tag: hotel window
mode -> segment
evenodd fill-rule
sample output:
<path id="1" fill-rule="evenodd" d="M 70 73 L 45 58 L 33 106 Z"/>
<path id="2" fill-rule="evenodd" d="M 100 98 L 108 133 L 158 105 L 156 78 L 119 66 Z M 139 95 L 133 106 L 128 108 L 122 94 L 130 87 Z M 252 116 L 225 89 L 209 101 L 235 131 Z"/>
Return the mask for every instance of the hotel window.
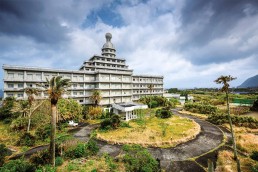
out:
<path id="1" fill-rule="evenodd" d="M 77 86 L 77 84 L 73 84 L 73 88 L 76 88 Z"/>
<path id="2" fill-rule="evenodd" d="M 80 88 L 83 88 L 85 86 L 82 84 L 80 84 Z"/>
<path id="3" fill-rule="evenodd" d="M 78 101 L 81 103 L 84 101 L 81 99 Z"/>
<path id="4" fill-rule="evenodd" d="M 23 88 L 24 84 L 23 83 L 19 83 L 18 86 L 18 88 Z"/>
<path id="5" fill-rule="evenodd" d="M 13 94 L 9 94 L 11 93 L 7 94 L 8 97 L 13 97 Z"/>
<path id="6" fill-rule="evenodd" d="M 19 93 L 18 96 L 19 97 L 23 97 L 23 93 Z"/>
<path id="7" fill-rule="evenodd" d="M 83 95 L 83 92 L 80 92 L 80 95 Z"/>
<path id="8" fill-rule="evenodd" d="M 8 84 L 8 88 L 14 88 L 14 84 Z"/>
<path id="9" fill-rule="evenodd" d="M 24 74 L 22 73 L 18 73 L 18 78 L 23 79 L 24 78 Z"/>
<path id="10" fill-rule="evenodd" d="M 32 80 L 33 78 L 33 74 L 27 74 L 27 78 L 28 80 Z"/>
<path id="11" fill-rule="evenodd" d="M 77 95 L 77 92 L 73 92 L 73 95 Z"/>
<path id="12" fill-rule="evenodd" d="M 36 74 L 36 79 L 41 79 L 41 74 Z"/>
<path id="13" fill-rule="evenodd" d="M 14 78 L 14 73 L 8 73 L 8 78 Z"/>

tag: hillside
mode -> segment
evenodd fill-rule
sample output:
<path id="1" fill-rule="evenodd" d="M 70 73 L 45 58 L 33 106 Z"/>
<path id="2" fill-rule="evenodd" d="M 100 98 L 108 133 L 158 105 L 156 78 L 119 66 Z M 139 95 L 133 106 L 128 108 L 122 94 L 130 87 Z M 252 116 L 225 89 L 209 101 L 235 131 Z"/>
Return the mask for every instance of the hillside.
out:
<path id="1" fill-rule="evenodd" d="M 249 78 L 240 85 L 239 88 L 243 88 L 254 87 L 258 87 L 258 75 L 256 75 L 254 76 Z"/>

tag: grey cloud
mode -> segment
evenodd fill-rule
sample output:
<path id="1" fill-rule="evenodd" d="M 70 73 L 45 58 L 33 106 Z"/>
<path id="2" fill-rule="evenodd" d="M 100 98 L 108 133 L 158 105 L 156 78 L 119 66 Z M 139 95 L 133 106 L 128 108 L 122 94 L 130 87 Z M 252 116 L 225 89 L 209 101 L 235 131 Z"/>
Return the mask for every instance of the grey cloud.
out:
<path id="1" fill-rule="evenodd" d="M 187 0 L 181 12 L 181 26 L 178 31 L 182 34 L 182 39 L 179 44 L 179 48 L 181 52 L 186 52 L 187 59 L 191 60 L 192 63 L 197 65 L 213 63 L 221 63 L 230 61 L 252 55 L 258 53 L 255 49 L 247 51 L 238 50 L 243 43 L 245 41 L 255 36 L 258 32 L 250 30 L 249 34 L 243 34 L 244 30 L 237 30 L 238 34 L 234 33 L 234 36 L 239 36 L 240 41 L 239 42 L 229 46 L 225 43 L 219 48 L 208 46 L 210 42 L 219 39 L 230 39 L 232 32 L 238 26 L 239 22 L 243 20 L 247 20 L 251 17 L 255 15 L 258 20 L 258 0 L 198 0 L 190 1 L 192 0 Z M 248 25 L 242 27 L 243 29 L 248 28 L 251 26 L 255 26 L 258 30 L 257 26 L 253 23 L 249 22 Z"/>
<path id="2" fill-rule="evenodd" d="M 50 43 L 57 43 L 66 39 L 66 35 L 67 29 L 61 26 L 55 16 L 51 16 L 51 14 L 46 14 L 45 11 L 47 7 L 46 4 L 43 4 L 44 1 L 32 0 L 13 1 L 13 0 L 9 1 L 3 0 L 5 1 L 0 1 L 0 32 L 3 36 L 7 34 L 11 36 L 25 36 L 30 37 L 34 39 L 39 42 Z"/>

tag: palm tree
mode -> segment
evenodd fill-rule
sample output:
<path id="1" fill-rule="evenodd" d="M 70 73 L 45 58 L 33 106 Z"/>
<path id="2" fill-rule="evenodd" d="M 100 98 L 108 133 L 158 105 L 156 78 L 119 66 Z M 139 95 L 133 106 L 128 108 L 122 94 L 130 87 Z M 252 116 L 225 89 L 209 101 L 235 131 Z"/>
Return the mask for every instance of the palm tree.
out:
<path id="1" fill-rule="evenodd" d="M 150 84 L 147 86 L 150 91 L 151 95 L 152 95 L 153 90 L 154 86 L 153 84 Z"/>
<path id="2" fill-rule="evenodd" d="M 102 98 L 101 96 L 101 92 L 98 90 L 93 90 L 92 95 L 89 97 L 91 101 L 96 105 L 94 106 L 98 106 Z"/>
<path id="3" fill-rule="evenodd" d="M 215 82 L 218 84 L 223 84 L 222 89 L 221 87 L 221 91 L 226 93 L 227 109 L 227 114 L 230 126 L 231 133 L 232 137 L 234 153 L 234 159 L 236 160 L 237 164 L 237 168 L 238 172 L 241 172 L 240 166 L 240 162 L 237 156 L 237 151 L 235 138 L 233 129 L 232 122 L 230 114 L 229 99 L 229 95 L 228 97 L 229 91 L 229 82 L 234 80 L 237 79 L 233 77 L 229 75 L 230 76 L 221 76 L 214 81 Z"/>
<path id="4" fill-rule="evenodd" d="M 47 79 L 48 86 L 44 86 L 46 89 L 48 93 L 51 104 L 51 117 L 52 115 L 51 124 L 51 131 L 50 146 L 51 162 L 54 167 L 55 165 L 55 143 L 56 125 L 56 120 L 57 108 L 57 104 L 59 99 L 66 90 L 66 88 L 70 86 L 70 80 L 68 79 L 62 79 L 62 76 L 56 76 L 58 77 L 53 76 L 50 80 Z"/>

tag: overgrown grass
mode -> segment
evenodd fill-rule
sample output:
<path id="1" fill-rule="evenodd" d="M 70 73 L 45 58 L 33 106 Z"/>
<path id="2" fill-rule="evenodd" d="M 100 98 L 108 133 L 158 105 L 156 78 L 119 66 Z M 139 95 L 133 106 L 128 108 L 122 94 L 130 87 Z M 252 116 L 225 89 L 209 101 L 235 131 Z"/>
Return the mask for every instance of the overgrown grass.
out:
<path id="1" fill-rule="evenodd" d="M 249 155 L 254 151 L 258 151 L 258 129 L 252 129 L 244 127 L 239 127 L 233 126 L 236 137 L 237 148 L 241 151 L 248 154 Z M 222 125 L 225 127 L 229 129 L 229 125 L 227 123 L 226 125 Z"/>
<path id="2" fill-rule="evenodd" d="M 233 158 L 234 157 L 233 152 L 224 150 L 219 152 L 217 162 L 217 166 L 215 172 L 230 172 L 237 171 L 237 167 L 236 162 Z M 245 157 L 239 156 L 241 165 L 241 171 L 246 172 L 252 172 L 251 169 L 252 166 L 255 165 L 255 161 L 247 157 Z"/>
<path id="3" fill-rule="evenodd" d="M 63 165 L 57 168 L 57 171 L 64 172 L 72 172 L 70 171 L 76 172 L 74 171 L 83 172 L 96 172 L 100 171 L 107 172 L 124 172 L 125 170 L 123 163 L 119 162 L 113 162 L 113 160 L 108 157 L 104 156 L 100 157 L 96 157 L 84 158 L 75 159 L 70 161 L 65 161 Z"/>
<path id="4" fill-rule="evenodd" d="M 173 147 L 180 143 L 185 142 L 189 140 L 194 138 L 200 131 L 200 126 L 194 121 L 187 118 L 183 118 L 178 116 L 174 116 L 167 119 L 160 119 L 155 117 L 147 118 L 146 117 L 144 125 L 137 120 L 133 120 L 129 122 L 130 128 L 119 128 L 115 130 L 111 130 L 103 132 L 104 131 L 97 131 L 97 139 L 105 140 L 111 143 L 116 144 L 139 144 L 146 147 L 148 146 L 161 147 Z"/>
<path id="5" fill-rule="evenodd" d="M 1 120 L 0 122 L 0 143 L 2 143 L 8 146 L 9 147 L 14 147 L 12 148 L 17 149 L 16 145 L 15 144 L 19 137 L 19 133 L 18 132 L 10 131 L 9 128 L 9 124 L 4 124 Z"/>
<path id="6" fill-rule="evenodd" d="M 195 113 L 189 111 L 181 110 L 182 111 L 178 111 L 183 114 L 195 116 L 202 119 L 206 119 L 209 117 L 205 114 Z"/>

